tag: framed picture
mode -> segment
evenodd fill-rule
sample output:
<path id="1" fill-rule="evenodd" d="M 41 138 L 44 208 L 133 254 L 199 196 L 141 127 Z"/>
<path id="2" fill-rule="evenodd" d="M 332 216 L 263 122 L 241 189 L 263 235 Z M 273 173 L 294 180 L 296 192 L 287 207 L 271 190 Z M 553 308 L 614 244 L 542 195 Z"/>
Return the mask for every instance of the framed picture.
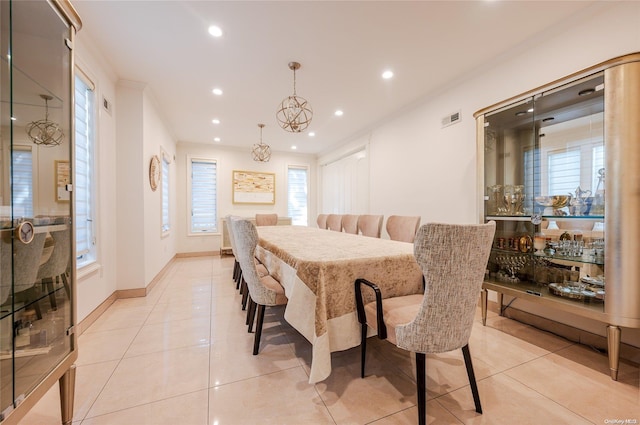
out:
<path id="1" fill-rule="evenodd" d="M 232 181 L 232 202 L 235 204 L 275 204 L 275 173 L 270 173 L 234 170 Z"/>
<path id="2" fill-rule="evenodd" d="M 70 164 L 68 160 L 56 160 L 54 164 L 54 170 L 55 174 L 54 178 L 55 186 L 55 192 L 56 202 L 70 202 L 70 192 L 66 190 L 66 185 L 71 183 L 70 172 Z"/>

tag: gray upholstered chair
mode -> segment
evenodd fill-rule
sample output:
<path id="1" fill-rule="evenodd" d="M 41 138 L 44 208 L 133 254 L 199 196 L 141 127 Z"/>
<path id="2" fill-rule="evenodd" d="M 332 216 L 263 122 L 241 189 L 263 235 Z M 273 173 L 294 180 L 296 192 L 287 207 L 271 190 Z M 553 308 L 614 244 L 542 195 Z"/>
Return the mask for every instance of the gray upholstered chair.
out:
<path id="1" fill-rule="evenodd" d="M 255 252 L 258 241 L 258 234 L 255 226 L 249 221 L 232 217 L 231 222 L 236 240 L 238 258 L 244 279 L 247 285 L 250 299 L 249 302 L 249 331 L 252 331 L 254 316 L 257 311 L 257 318 L 253 352 L 254 356 L 258 354 L 266 306 L 274 306 L 286 304 L 288 300 L 285 294 L 284 289 L 278 281 L 270 275 L 262 276 L 259 275 L 255 264 Z"/>
<path id="2" fill-rule="evenodd" d="M 358 234 L 358 223 L 359 215 L 345 214 L 342 218 L 342 228 L 343 232 L 353 234 Z"/>
<path id="3" fill-rule="evenodd" d="M 419 425 L 425 424 L 426 413 L 425 354 L 449 352 L 461 348 L 477 413 L 482 413 L 480 401 L 468 345 L 478 301 L 495 231 L 495 221 L 480 225 L 426 224 L 419 229 L 414 245 L 414 255 L 423 272 L 425 284 L 424 294 L 402 296 L 384 299 L 377 285 L 364 279 L 356 279 L 355 284 L 356 310 L 361 327 L 361 375 L 364 379 L 365 370 L 367 326 L 376 329 L 379 339 L 386 339 L 401 349 L 416 352 L 416 376 L 419 418 Z M 364 305 L 361 285 L 374 289 L 375 300 Z"/>
<path id="4" fill-rule="evenodd" d="M 388 217 L 386 225 L 386 229 L 391 240 L 413 243 L 417 231 L 420 225 L 421 216 L 403 216 L 393 215 Z"/>
<path id="5" fill-rule="evenodd" d="M 327 229 L 327 222 L 328 214 L 319 214 L 316 221 L 319 229 Z"/>
<path id="6" fill-rule="evenodd" d="M 342 231 L 342 222 L 343 216 L 338 214 L 329 214 L 327 218 L 327 229 L 340 232 Z"/>
<path id="7" fill-rule="evenodd" d="M 2 305 L 11 301 L 10 296 L 13 288 L 13 297 L 16 302 L 33 303 L 38 319 L 43 318 L 38 300 L 39 292 L 36 287 L 38 269 L 42 256 L 45 241 L 46 233 L 35 233 L 33 240 L 28 245 L 11 236 L 11 232 L 3 232 L 1 239 L 0 256 L 1 265 L 0 282 Z M 15 266 L 12 273 L 12 261 Z"/>
<path id="8" fill-rule="evenodd" d="M 256 214 L 255 216 L 256 226 L 273 226 L 277 225 L 278 221 L 278 215 L 274 213 L 275 214 Z"/>
<path id="9" fill-rule="evenodd" d="M 40 280 L 49 294 L 50 304 L 53 310 L 57 310 L 56 292 L 55 283 L 60 278 L 64 286 L 67 296 L 70 296 L 70 291 L 67 273 L 71 258 L 71 241 L 70 237 L 71 229 L 69 224 L 65 229 L 56 231 L 50 233 L 54 243 L 52 253 L 48 260 L 39 267 L 36 280 Z"/>
<path id="10" fill-rule="evenodd" d="M 384 216 L 382 215 L 360 215 L 358 219 L 358 232 L 365 236 L 380 238 L 381 234 L 383 220 Z"/>

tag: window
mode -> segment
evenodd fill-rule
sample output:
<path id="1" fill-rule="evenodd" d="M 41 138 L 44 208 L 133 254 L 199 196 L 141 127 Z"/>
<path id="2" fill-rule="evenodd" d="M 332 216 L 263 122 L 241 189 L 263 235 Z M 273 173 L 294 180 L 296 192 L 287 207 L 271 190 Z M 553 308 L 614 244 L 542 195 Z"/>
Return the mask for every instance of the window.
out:
<path id="1" fill-rule="evenodd" d="M 14 218 L 25 217 L 33 217 L 33 160 L 31 147 L 27 146 L 14 146 L 12 154 L 12 181 L 11 179 L 12 191 L 13 212 Z"/>
<path id="2" fill-rule="evenodd" d="M 76 247 L 77 267 L 82 267 L 96 260 L 95 221 L 95 168 L 94 161 L 95 139 L 95 94 L 94 85 L 82 73 L 77 73 L 75 79 L 75 156 L 74 179 Z"/>
<path id="3" fill-rule="evenodd" d="M 189 228 L 191 233 L 217 232 L 217 165 L 216 160 L 189 158 L 189 165 L 191 170 L 190 177 L 190 219 Z"/>
<path id="4" fill-rule="evenodd" d="M 297 225 L 307 225 L 308 217 L 307 209 L 308 199 L 308 167 L 302 166 L 289 166 L 287 176 L 288 204 L 288 216 L 292 218 L 292 224 Z"/>
<path id="5" fill-rule="evenodd" d="M 561 150 L 560 151 L 550 152 L 548 158 L 549 193 L 554 195 L 561 194 L 573 193 L 580 184 L 580 174 L 581 170 L 580 163 L 580 148 Z"/>
<path id="6" fill-rule="evenodd" d="M 170 189 L 169 184 L 170 179 L 169 178 L 169 159 L 166 154 L 162 154 L 162 177 L 161 175 L 162 184 L 162 233 L 168 233 L 170 229 L 169 198 L 169 193 Z"/>

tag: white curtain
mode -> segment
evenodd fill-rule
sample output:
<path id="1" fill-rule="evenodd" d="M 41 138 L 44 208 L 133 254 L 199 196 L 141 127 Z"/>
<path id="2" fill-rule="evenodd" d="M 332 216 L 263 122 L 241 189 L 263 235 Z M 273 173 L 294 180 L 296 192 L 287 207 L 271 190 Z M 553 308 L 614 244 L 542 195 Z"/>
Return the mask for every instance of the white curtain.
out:
<path id="1" fill-rule="evenodd" d="M 369 159 L 365 147 L 357 151 L 332 162 L 322 165 L 321 169 L 322 177 L 322 204 L 319 212 L 324 213 L 349 214 L 361 214 L 369 212 Z"/>

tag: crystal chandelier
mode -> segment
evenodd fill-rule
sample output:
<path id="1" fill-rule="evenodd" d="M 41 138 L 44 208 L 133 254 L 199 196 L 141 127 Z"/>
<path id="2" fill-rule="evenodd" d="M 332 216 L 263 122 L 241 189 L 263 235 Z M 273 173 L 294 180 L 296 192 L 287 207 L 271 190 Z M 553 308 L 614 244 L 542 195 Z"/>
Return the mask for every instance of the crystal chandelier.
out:
<path id="1" fill-rule="evenodd" d="M 64 134 L 58 124 L 48 120 L 48 101 L 53 99 L 53 97 L 42 93 L 40 96 L 45 102 L 45 119 L 31 122 L 27 125 L 26 130 L 28 136 L 32 142 L 38 145 L 49 146 L 57 146 L 61 144 Z"/>
<path id="2" fill-rule="evenodd" d="M 294 76 L 293 85 L 293 95 L 286 98 L 282 101 L 276 114 L 279 125 L 285 130 L 290 132 L 297 133 L 304 131 L 309 125 L 312 119 L 313 113 L 311 107 L 306 99 L 296 95 L 296 70 L 300 68 L 300 63 L 291 61 L 288 65 L 293 72 Z"/>
<path id="3" fill-rule="evenodd" d="M 262 142 L 262 129 L 266 126 L 263 124 L 257 124 L 260 129 L 260 143 L 253 145 L 252 150 L 252 156 L 254 161 L 261 162 L 268 162 L 271 157 L 271 153 L 270 146 Z"/>

